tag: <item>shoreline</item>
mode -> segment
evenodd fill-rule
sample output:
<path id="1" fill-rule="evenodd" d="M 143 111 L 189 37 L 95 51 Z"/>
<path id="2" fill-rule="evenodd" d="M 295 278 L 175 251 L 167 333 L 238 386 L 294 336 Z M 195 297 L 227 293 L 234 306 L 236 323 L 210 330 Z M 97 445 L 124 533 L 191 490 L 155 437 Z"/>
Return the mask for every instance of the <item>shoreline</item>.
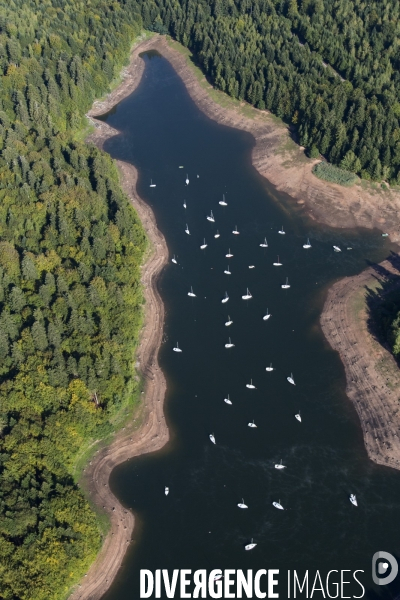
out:
<path id="1" fill-rule="evenodd" d="M 87 115 L 97 129 L 85 140 L 102 148 L 105 140 L 120 133 L 105 123 L 91 120 L 107 112 L 136 89 L 143 75 L 144 63 L 138 54 L 151 49 L 158 50 L 172 65 L 182 80 L 193 101 L 208 117 L 224 125 L 247 131 L 256 139 L 252 154 L 253 166 L 279 190 L 291 196 L 293 205 L 318 222 L 335 227 L 347 228 L 352 227 L 385 228 L 393 241 L 400 241 L 400 196 L 393 192 L 367 192 L 359 187 L 345 188 L 319 180 L 310 172 L 315 161 L 306 158 L 302 149 L 291 141 L 287 127 L 266 111 L 260 111 L 237 101 L 228 108 L 220 105 L 209 96 L 213 87 L 204 80 L 201 84 L 195 75 L 195 67 L 187 65 L 187 58 L 177 50 L 178 44 L 156 35 L 138 43 L 132 50 L 129 65 L 123 69 L 123 81 L 103 101 L 95 101 Z M 85 470 L 84 480 L 92 501 L 108 514 L 111 526 L 97 558 L 80 584 L 74 588 L 68 600 L 99 600 L 111 585 L 121 565 L 132 536 L 135 521 L 132 512 L 121 505 L 108 487 L 109 476 L 115 466 L 133 457 L 162 448 L 170 438 L 163 411 L 166 381 L 158 365 L 157 357 L 163 336 L 164 307 L 157 289 L 157 280 L 168 259 L 168 251 L 164 237 L 157 228 L 153 212 L 138 195 L 136 190 L 137 172 L 134 166 L 122 161 L 116 161 L 121 175 L 121 186 L 132 202 L 152 244 L 152 253 L 142 268 L 142 281 L 145 298 L 145 320 L 136 357 L 137 364 L 146 382 L 145 393 L 140 409 L 142 421 L 137 429 L 135 425 L 136 417 L 128 427 L 118 433 L 111 445 L 99 451 Z M 345 366 L 347 382 L 346 392 L 355 405 L 361 421 L 368 454 L 376 462 L 400 469 L 400 441 L 391 422 L 390 406 L 395 403 L 394 393 L 387 391 L 387 396 L 373 392 L 377 397 L 373 410 L 365 407 L 371 400 L 371 385 L 365 382 L 362 390 L 351 385 L 354 367 L 350 350 L 355 335 L 359 336 L 358 323 L 345 331 L 340 330 L 343 306 L 347 309 L 355 290 L 361 291 L 372 276 L 372 268 L 359 275 L 339 281 L 329 291 L 321 318 L 322 329 L 330 345 L 338 351 Z M 375 366 L 370 351 L 365 351 L 357 366 L 359 371 L 365 360 L 370 370 Z M 376 425 L 377 437 L 367 430 L 367 420 Z M 395 364 L 391 354 L 379 345 L 380 351 Z M 384 443 L 391 443 L 391 455 L 386 457 Z M 364 198 L 360 202 L 360 190 Z"/>
<path id="2" fill-rule="evenodd" d="M 382 345 L 370 330 L 368 323 L 370 317 L 367 305 L 366 297 L 369 291 L 379 290 L 383 284 L 389 284 L 389 288 L 382 296 L 400 286 L 400 270 L 391 261 L 386 260 L 376 265 L 369 267 L 358 275 L 341 279 L 330 287 L 320 319 L 321 328 L 330 346 L 339 353 L 346 375 L 346 394 L 356 408 L 362 429 L 365 447 L 369 458 L 379 465 L 400 469 L 399 404 L 396 389 L 400 389 L 400 370 L 391 352 Z"/>

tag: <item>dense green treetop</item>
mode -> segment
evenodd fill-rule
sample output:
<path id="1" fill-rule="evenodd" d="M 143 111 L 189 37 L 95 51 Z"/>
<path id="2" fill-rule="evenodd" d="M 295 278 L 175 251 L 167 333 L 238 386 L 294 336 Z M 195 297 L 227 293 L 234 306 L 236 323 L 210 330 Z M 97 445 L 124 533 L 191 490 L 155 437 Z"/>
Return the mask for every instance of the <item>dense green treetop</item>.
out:
<path id="1" fill-rule="evenodd" d="M 92 441 L 109 433 L 118 410 L 132 402 L 136 387 L 133 358 L 141 321 L 140 265 L 145 245 L 144 233 L 118 182 L 118 175 L 109 156 L 79 141 L 78 130 L 87 124 L 84 115 L 95 97 L 102 95 L 128 56 L 130 45 L 142 26 L 132 2 L 13 0 L 0 2 L 0 598 L 12 600 L 59 600 L 89 565 L 99 548 L 100 534 L 95 518 L 71 474 L 78 453 Z"/>

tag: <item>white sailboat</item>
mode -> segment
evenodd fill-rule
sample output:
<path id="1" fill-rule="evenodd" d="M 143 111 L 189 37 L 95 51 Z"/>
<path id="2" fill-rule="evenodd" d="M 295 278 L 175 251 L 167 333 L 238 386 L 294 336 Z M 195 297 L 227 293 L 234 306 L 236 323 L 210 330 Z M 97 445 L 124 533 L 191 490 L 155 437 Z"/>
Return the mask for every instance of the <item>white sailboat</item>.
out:
<path id="1" fill-rule="evenodd" d="M 280 462 L 281 463 L 275 464 L 275 469 L 282 470 L 280 469 L 285 469 L 286 467 L 286 466 L 282 464 L 282 458 Z"/>
<path id="2" fill-rule="evenodd" d="M 183 202 L 183 206 L 186 210 L 187 206 L 186 201 Z"/>
<path id="3" fill-rule="evenodd" d="M 151 178 L 151 182 L 149 187 L 153 188 L 156 187 L 156 186 L 157 185 L 152 183 L 152 179 Z"/>
<path id="4" fill-rule="evenodd" d="M 242 299 L 244 300 L 248 300 L 252 298 L 252 296 L 248 288 L 247 287 L 247 291 L 245 295 L 242 295 Z"/>
<path id="5" fill-rule="evenodd" d="M 229 393 L 227 397 L 228 398 L 224 398 L 224 402 L 230 405 L 232 405 L 232 401 L 230 400 Z"/>
<path id="6" fill-rule="evenodd" d="M 273 266 L 282 266 L 282 264 L 279 259 L 279 255 L 278 254 L 277 261 L 273 263 Z"/>
<path id="7" fill-rule="evenodd" d="M 288 289 L 290 288 L 290 284 L 288 282 L 288 278 L 286 278 L 286 283 L 281 285 L 281 288 L 284 289 Z"/>
<path id="8" fill-rule="evenodd" d="M 300 413 L 300 409 L 299 411 L 296 415 L 295 413 L 295 418 L 300 422 L 302 422 L 301 414 Z"/>
<path id="9" fill-rule="evenodd" d="M 237 228 L 237 226 L 235 226 L 235 228 L 232 232 L 233 234 L 238 235 L 240 233 Z"/>
<path id="10" fill-rule="evenodd" d="M 183 166 L 178 166 L 178 168 L 182 169 L 185 167 Z"/>
<path id="11" fill-rule="evenodd" d="M 228 252 L 226 255 L 227 258 L 229 258 L 233 257 L 233 255 L 230 250 L 230 249 L 229 247 Z"/>
<path id="12" fill-rule="evenodd" d="M 253 543 L 253 539 L 252 538 L 251 543 L 250 543 L 246 545 L 245 546 L 245 550 L 248 551 L 249 551 L 255 548 L 258 545 L 255 543 Z"/>
<path id="13" fill-rule="evenodd" d="M 186 174 L 186 180 L 185 181 L 186 185 L 189 185 L 189 181 L 188 174 Z"/>
<path id="14" fill-rule="evenodd" d="M 309 238 L 307 238 L 307 241 L 304 245 L 303 243 L 303 248 L 306 249 L 312 248 L 311 247 L 311 246 Z"/>
<path id="15" fill-rule="evenodd" d="M 263 320 L 268 320 L 271 316 L 271 315 L 268 310 L 267 308 L 267 311 L 265 315 L 263 316 Z"/>
<path id="16" fill-rule="evenodd" d="M 223 206 L 227 206 L 227 203 L 225 199 L 225 195 L 223 193 L 223 197 L 221 201 L 219 201 L 219 204 Z"/>
<path id="17" fill-rule="evenodd" d="M 235 346 L 233 345 L 235 344 L 231 343 L 231 338 L 229 338 L 229 342 L 225 344 L 225 348 L 231 348 Z"/>
<path id="18" fill-rule="evenodd" d="M 238 507 L 242 509 L 246 509 L 249 507 L 244 503 L 244 499 L 242 497 L 242 502 L 237 504 Z"/>
<path id="19" fill-rule="evenodd" d="M 248 427 L 253 428 L 257 428 L 257 426 L 254 421 L 254 419 L 252 422 L 248 423 Z"/>
<path id="20" fill-rule="evenodd" d="M 175 256 L 175 254 L 171 260 L 173 262 L 171 263 L 178 264 L 176 259 Z"/>
<path id="21" fill-rule="evenodd" d="M 254 269 L 255 267 L 255 265 L 249 265 L 248 269 L 249 268 L 250 269 Z"/>
<path id="22" fill-rule="evenodd" d="M 284 507 L 281 505 L 280 500 L 278 502 L 274 502 L 272 503 L 274 507 L 280 510 L 284 510 Z"/>
<path id="23" fill-rule="evenodd" d="M 256 387 L 252 384 L 252 380 L 251 378 L 250 384 L 246 384 L 246 387 L 249 389 L 256 389 Z"/>
<path id="24" fill-rule="evenodd" d="M 216 440 L 214 434 L 210 434 L 209 437 L 209 438 L 213 444 L 216 444 Z"/>
<path id="25" fill-rule="evenodd" d="M 231 321 L 229 314 L 228 316 L 228 321 L 225 322 L 225 326 L 229 326 L 234 323 L 233 322 L 232 319 Z"/>
<path id="26" fill-rule="evenodd" d="M 334 245 L 333 248 L 335 252 L 341 252 L 341 251 L 340 247 Z"/>
<path id="27" fill-rule="evenodd" d="M 225 271 L 224 269 L 224 273 L 228 275 L 231 275 L 231 273 L 229 269 L 229 265 Z"/>
<path id="28" fill-rule="evenodd" d="M 358 505 L 357 498 L 356 500 L 356 495 L 354 494 L 350 494 L 349 499 L 352 504 L 357 507 Z"/>
<path id="29" fill-rule="evenodd" d="M 295 385 L 294 378 L 293 380 L 293 375 L 291 372 L 291 375 L 287 377 L 287 381 L 293 385 Z"/>
<path id="30" fill-rule="evenodd" d="M 176 347 L 173 348 L 174 353 L 175 352 L 177 352 L 181 353 L 182 351 L 179 347 L 178 343 L 177 341 Z"/>
<path id="31" fill-rule="evenodd" d="M 268 246 L 267 240 L 268 239 L 264 238 L 264 242 L 259 244 L 261 246 L 259 247 L 267 248 Z"/>
<path id="32" fill-rule="evenodd" d="M 281 231 L 280 229 L 278 232 L 279 234 L 284 235 L 285 235 L 285 232 L 282 225 Z"/>
<path id="33" fill-rule="evenodd" d="M 216 239 L 220 237 L 219 231 L 217 229 L 217 233 L 214 235 L 214 239 L 215 237 Z"/>
<path id="34" fill-rule="evenodd" d="M 190 232 L 187 224 L 186 223 L 185 233 L 189 235 L 190 235 Z"/>
<path id="35" fill-rule="evenodd" d="M 189 293 L 188 291 L 188 296 L 192 297 L 196 297 L 196 295 L 193 291 L 193 290 L 192 286 Z"/>
<path id="36" fill-rule="evenodd" d="M 272 364 L 271 362 L 269 367 L 266 367 L 266 371 L 269 372 L 273 371 L 274 369 L 272 365 Z"/>
<path id="37" fill-rule="evenodd" d="M 167 496 L 169 493 L 169 487 L 165 487 L 165 495 Z"/>
<path id="38" fill-rule="evenodd" d="M 203 243 L 200 247 L 201 250 L 202 248 L 202 250 L 206 248 L 207 246 L 205 239 L 205 237 Z"/>
<path id="39" fill-rule="evenodd" d="M 215 218 L 214 218 L 212 210 L 211 211 L 211 212 L 209 216 L 207 216 L 207 220 L 209 220 L 211 222 L 215 222 Z"/>
<path id="40" fill-rule="evenodd" d="M 228 293 L 226 292 L 225 291 L 225 296 L 221 301 L 222 303 L 226 303 L 229 299 Z"/>

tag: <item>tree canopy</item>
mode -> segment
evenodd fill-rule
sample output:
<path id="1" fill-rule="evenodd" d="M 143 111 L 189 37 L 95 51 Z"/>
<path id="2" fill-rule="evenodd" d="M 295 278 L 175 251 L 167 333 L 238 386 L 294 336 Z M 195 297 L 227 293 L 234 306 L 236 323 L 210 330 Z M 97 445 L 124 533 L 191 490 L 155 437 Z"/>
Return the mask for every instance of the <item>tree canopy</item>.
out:
<path id="1" fill-rule="evenodd" d="M 133 401 L 136 387 L 133 358 L 142 316 L 140 266 L 146 242 L 144 232 L 118 181 L 118 172 L 107 154 L 79 141 L 79 131 L 87 125 L 84 115 L 96 96 L 102 95 L 127 58 L 132 41 L 141 29 L 141 19 L 131 1 L 109 2 L 99 0 L 83 3 L 73 0 L 1 0 L 0 5 L 0 439 L 0 597 L 9 600 L 60 600 L 93 560 L 100 544 L 100 532 L 95 516 L 71 475 L 77 455 L 91 440 L 100 439 L 112 430 L 112 423 L 119 410 Z"/>

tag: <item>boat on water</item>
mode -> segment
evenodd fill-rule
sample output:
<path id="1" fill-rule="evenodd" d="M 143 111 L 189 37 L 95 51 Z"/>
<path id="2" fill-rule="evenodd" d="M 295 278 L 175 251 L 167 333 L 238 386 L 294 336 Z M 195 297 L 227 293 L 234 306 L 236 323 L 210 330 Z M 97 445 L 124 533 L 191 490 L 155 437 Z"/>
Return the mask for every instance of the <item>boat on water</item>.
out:
<path id="1" fill-rule="evenodd" d="M 291 372 L 291 375 L 287 377 L 287 381 L 293 385 L 295 385 L 294 378 L 293 380 L 293 375 Z"/>
<path id="2" fill-rule="evenodd" d="M 215 222 L 215 218 L 214 218 L 212 210 L 211 211 L 210 215 L 207 216 L 207 220 L 209 220 L 211 222 Z"/>
<path id="3" fill-rule="evenodd" d="M 256 387 L 252 384 L 252 380 L 251 378 L 250 384 L 246 384 L 246 387 L 249 389 L 256 389 Z"/>
<path id="4" fill-rule="evenodd" d="M 233 234 L 238 235 L 240 233 L 237 228 L 237 226 L 235 226 L 235 228 L 232 232 Z"/>
<path id="5" fill-rule="evenodd" d="M 183 206 L 186 210 L 187 206 L 187 205 L 185 201 L 184 200 Z"/>
<path id="6" fill-rule="evenodd" d="M 246 509 L 249 507 L 244 503 L 244 499 L 242 497 L 242 502 L 237 504 L 238 507 L 242 509 Z"/>
<path id="7" fill-rule="evenodd" d="M 228 252 L 226 255 L 227 258 L 229 258 L 233 257 L 233 255 L 230 250 L 230 249 L 229 247 Z"/>
<path id="8" fill-rule="evenodd" d="M 169 493 L 169 487 L 165 487 L 165 495 L 167 496 Z"/>
<path id="9" fill-rule="evenodd" d="M 229 314 L 228 316 L 228 321 L 225 322 L 225 326 L 229 326 L 234 323 L 233 322 L 232 319 L 231 321 Z"/>
<path id="10" fill-rule="evenodd" d="M 219 231 L 217 229 L 217 233 L 214 235 L 214 239 L 215 237 L 216 239 L 220 237 Z"/>
<path id="11" fill-rule="evenodd" d="M 248 288 L 247 289 L 246 294 L 241 296 L 243 300 L 248 300 L 252 298 L 252 296 Z"/>
<path id="12" fill-rule="evenodd" d="M 352 504 L 357 507 L 358 505 L 357 498 L 356 500 L 356 495 L 354 494 L 350 494 L 349 499 Z"/>
<path id="13" fill-rule="evenodd" d="M 224 398 L 224 402 L 230 405 L 232 405 L 232 401 L 230 400 L 229 393 L 227 397 L 228 398 Z"/>
<path id="14" fill-rule="evenodd" d="M 189 293 L 188 291 L 188 296 L 192 297 L 196 297 L 196 295 L 193 291 L 193 290 L 192 286 Z"/>
<path id="15" fill-rule="evenodd" d="M 265 315 L 263 316 L 263 320 L 268 320 L 271 316 L 271 315 L 268 310 L 267 308 L 267 311 Z"/>
<path id="16" fill-rule="evenodd" d="M 183 169 L 184 167 L 185 166 L 180 166 L 177 168 Z"/>
<path id="17" fill-rule="evenodd" d="M 252 422 L 248 423 L 248 427 L 253 428 L 257 428 L 257 426 L 254 421 L 254 419 Z"/>
<path id="18" fill-rule="evenodd" d="M 216 440 L 214 434 L 210 434 L 209 437 L 209 438 L 213 444 L 216 444 Z"/>
<path id="19" fill-rule="evenodd" d="M 309 238 L 307 238 L 307 241 L 304 245 L 303 243 L 303 248 L 306 249 L 312 248 L 311 247 L 311 246 Z"/>
<path id="20" fill-rule="evenodd" d="M 295 418 L 300 422 L 302 422 L 301 414 L 300 413 L 300 409 L 299 411 L 296 415 L 295 413 Z"/>
<path id="21" fill-rule="evenodd" d="M 263 242 L 259 244 L 261 246 L 259 247 L 267 248 L 268 246 L 267 240 L 268 239 L 264 238 L 264 242 Z"/>
<path id="22" fill-rule="evenodd" d="M 340 247 L 334 245 L 333 248 L 335 252 L 341 252 L 341 251 Z"/>
<path id="23" fill-rule="evenodd" d="M 272 503 L 274 507 L 280 510 L 284 510 L 284 507 L 281 505 L 280 500 L 278 502 L 274 502 Z"/>
<path id="24" fill-rule="evenodd" d="M 225 344 L 225 348 L 230 348 L 234 347 L 234 345 L 231 341 L 231 338 L 229 338 L 229 342 Z"/>
<path id="25" fill-rule="evenodd" d="M 222 303 L 226 303 L 229 299 L 228 293 L 226 291 L 225 296 L 221 301 Z"/>
<path id="26" fill-rule="evenodd" d="M 252 541 L 254 540 L 252 538 L 251 543 L 248 544 L 244 547 L 246 551 L 249 551 L 253 549 L 258 545 Z"/>
<path id="27" fill-rule="evenodd" d="M 156 187 L 156 184 L 153 184 L 152 180 L 151 178 L 151 182 L 149 187 L 154 188 Z"/>
<path id="28" fill-rule="evenodd" d="M 281 285 L 281 288 L 284 289 L 289 289 L 290 287 L 290 285 L 288 281 L 288 278 L 286 278 L 286 283 Z"/>
<path id="29" fill-rule="evenodd" d="M 177 341 L 176 347 L 173 348 L 173 351 L 176 352 L 181 353 L 182 351 L 179 347 L 179 345 Z"/>
<path id="30" fill-rule="evenodd" d="M 185 181 L 186 185 L 189 185 L 189 181 L 188 174 L 186 174 L 186 180 Z"/>
<path id="31" fill-rule="evenodd" d="M 186 226 L 185 233 L 189 235 L 190 235 L 190 232 L 187 223 Z"/>
<path id="32" fill-rule="evenodd" d="M 273 371 L 274 369 L 272 365 L 272 364 L 271 362 L 269 367 L 266 367 L 266 371 L 269 372 Z"/>
<path id="33" fill-rule="evenodd" d="M 205 237 L 203 243 L 200 247 L 201 250 L 202 248 L 202 250 L 206 248 L 207 246 L 205 239 Z"/>
<path id="34" fill-rule="evenodd" d="M 250 269 L 254 269 L 255 267 L 255 265 L 249 265 L 248 269 L 249 268 Z"/>
<path id="35" fill-rule="evenodd" d="M 286 467 L 286 466 L 282 464 L 282 458 L 280 462 L 281 463 L 275 464 L 275 469 L 282 470 L 280 469 L 285 469 Z"/>
<path id="36" fill-rule="evenodd" d="M 228 275 L 231 275 L 231 273 L 229 269 L 229 265 L 225 271 L 224 269 L 224 273 Z"/>
<path id="37" fill-rule="evenodd" d="M 285 235 L 285 232 L 282 225 L 281 231 L 280 229 L 278 232 L 279 234 L 284 235 Z"/>
<path id="38" fill-rule="evenodd" d="M 225 196 L 224 193 L 221 201 L 219 201 L 219 204 L 223 206 L 227 206 L 227 203 L 225 199 Z"/>
<path id="39" fill-rule="evenodd" d="M 171 260 L 173 262 L 171 263 L 178 264 L 176 259 L 175 256 L 175 254 Z"/>
<path id="40" fill-rule="evenodd" d="M 282 264 L 279 259 L 279 255 L 278 254 L 277 261 L 273 263 L 273 266 L 282 266 Z"/>
<path id="41" fill-rule="evenodd" d="M 382 235 L 381 233 L 382 237 L 388 237 L 389 234 L 387 233 L 382 233 Z"/>

